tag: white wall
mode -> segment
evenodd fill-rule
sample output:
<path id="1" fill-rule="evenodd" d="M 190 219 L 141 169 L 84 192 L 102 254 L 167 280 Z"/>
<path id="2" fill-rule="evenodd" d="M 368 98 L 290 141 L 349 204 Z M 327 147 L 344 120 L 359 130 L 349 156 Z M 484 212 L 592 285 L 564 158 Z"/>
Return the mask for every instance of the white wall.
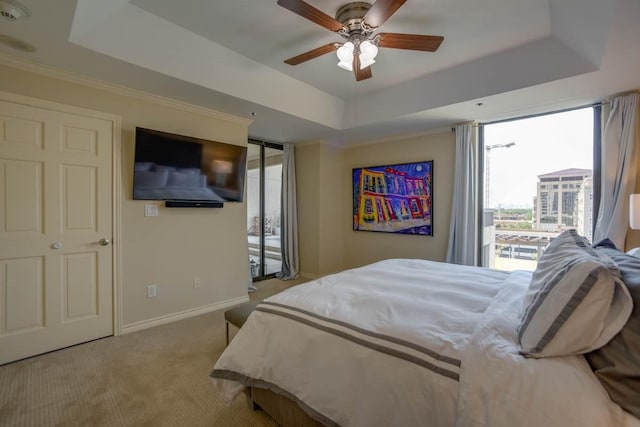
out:
<path id="1" fill-rule="evenodd" d="M 350 268 L 364 265 L 376 261 L 389 258 L 417 258 L 444 261 L 448 242 L 455 159 L 455 134 L 447 129 L 419 136 L 350 148 L 345 151 L 345 172 L 342 197 L 344 201 L 347 219 L 343 225 L 344 235 L 344 268 Z M 422 161 L 433 160 L 433 236 L 409 235 L 375 232 L 353 231 L 351 222 L 352 212 L 351 170 L 356 167 L 362 167 Z"/>
<path id="2" fill-rule="evenodd" d="M 301 273 L 311 277 L 324 275 L 345 269 L 364 265 L 381 259 L 404 257 L 444 261 L 448 238 L 455 154 L 455 136 L 449 129 L 423 135 L 355 146 L 342 149 L 318 142 L 296 146 L 296 162 Z M 434 160 L 433 224 L 434 236 L 407 235 L 375 232 L 352 231 L 352 168 L 411 162 L 423 160 Z"/>
<path id="3" fill-rule="evenodd" d="M 217 307 L 231 301 L 247 297 L 248 273 L 248 254 L 246 234 L 246 203 L 226 203 L 222 209 L 170 209 L 159 203 L 159 217 L 144 217 L 144 205 L 149 202 L 132 200 L 132 178 L 135 130 L 137 126 L 246 146 L 248 121 L 152 97 L 140 96 L 105 85 L 78 84 L 72 76 L 63 76 L 64 80 L 40 73 L 0 65 L 0 90 L 122 116 L 122 149 L 116 161 L 121 163 L 121 235 L 121 241 L 113 241 L 121 253 L 122 295 L 121 318 L 125 328 L 140 327 L 177 316 Z M 146 286 L 150 284 L 157 284 L 157 298 L 146 299 Z M 201 279 L 200 290 L 193 290 L 193 280 L 196 276 Z"/>

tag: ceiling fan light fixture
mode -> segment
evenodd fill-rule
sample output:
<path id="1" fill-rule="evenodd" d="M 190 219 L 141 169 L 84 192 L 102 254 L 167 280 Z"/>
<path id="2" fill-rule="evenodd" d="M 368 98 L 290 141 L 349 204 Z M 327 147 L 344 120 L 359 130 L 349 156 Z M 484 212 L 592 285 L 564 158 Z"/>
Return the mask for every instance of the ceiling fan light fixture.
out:
<path id="1" fill-rule="evenodd" d="M 338 67 L 348 71 L 352 71 L 353 69 L 352 63 L 354 50 L 354 45 L 352 42 L 348 41 L 338 48 L 336 52 L 339 60 Z"/>
<path id="2" fill-rule="evenodd" d="M 361 70 L 366 68 L 374 64 L 376 61 L 372 58 L 365 57 L 362 53 L 360 56 L 360 68 Z"/>
<path id="3" fill-rule="evenodd" d="M 348 71 L 354 72 L 355 78 L 358 82 L 372 77 L 371 65 L 375 63 L 375 59 L 379 47 L 429 52 L 436 52 L 445 37 L 428 35 L 392 33 L 376 33 L 385 22 L 404 4 L 407 0 L 382 0 L 352 1 L 340 7 L 334 18 L 308 3 L 309 0 L 277 0 L 278 5 L 340 36 L 345 40 L 344 44 L 338 43 L 329 43 L 283 61 L 290 65 L 297 65 L 335 50 L 339 59 L 338 67 Z"/>
<path id="4" fill-rule="evenodd" d="M 368 58 L 374 59 L 377 56 L 378 52 L 378 48 L 375 44 L 368 40 L 364 40 L 360 45 L 361 57 L 364 56 Z"/>
<path id="5" fill-rule="evenodd" d="M 346 61 L 341 61 L 337 64 L 339 68 L 340 68 L 347 71 L 352 71 L 353 69 L 352 64 Z"/>
<path id="6" fill-rule="evenodd" d="M 360 45 L 360 70 L 368 67 L 375 63 L 375 58 L 378 52 L 378 48 L 375 44 L 368 40 L 364 40 Z"/>

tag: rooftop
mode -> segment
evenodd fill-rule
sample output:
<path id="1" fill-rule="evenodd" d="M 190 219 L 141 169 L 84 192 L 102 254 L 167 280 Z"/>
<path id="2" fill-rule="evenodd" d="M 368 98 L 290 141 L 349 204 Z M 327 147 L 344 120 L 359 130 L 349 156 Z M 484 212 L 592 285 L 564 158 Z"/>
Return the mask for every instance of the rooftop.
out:
<path id="1" fill-rule="evenodd" d="M 562 170 L 548 173 L 540 175 L 538 175 L 538 178 L 548 178 L 568 176 L 592 176 L 592 170 L 590 169 L 570 168 Z"/>

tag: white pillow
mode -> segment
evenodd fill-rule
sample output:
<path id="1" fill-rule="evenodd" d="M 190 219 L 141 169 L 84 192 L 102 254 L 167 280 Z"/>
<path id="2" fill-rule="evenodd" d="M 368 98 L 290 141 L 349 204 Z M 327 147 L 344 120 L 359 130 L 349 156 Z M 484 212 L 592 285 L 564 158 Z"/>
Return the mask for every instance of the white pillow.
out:
<path id="1" fill-rule="evenodd" d="M 134 170 L 134 184 L 135 188 L 164 188 L 167 184 L 169 173 L 166 171 L 156 171 L 138 170 Z"/>
<path id="2" fill-rule="evenodd" d="M 201 171 L 199 168 L 178 168 L 177 167 L 176 172 L 195 175 L 200 175 Z"/>
<path id="3" fill-rule="evenodd" d="M 148 171 L 152 169 L 153 163 L 149 162 L 136 162 L 134 165 L 134 170 L 137 171 Z"/>
<path id="4" fill-rule="evenodd" d="M 168 187 L 198 188 L 200 188 L 200 184 L 201 180 L 199 174 L 194 174 L 190 172 L 185 173 L 177 172 L 170 172 L 167 184 Z"/>
<path id="5" fill-rule="evenodd" d="M 621 280 L 619 271 L 616 265 L 609 257 L 594 250 L 586 239 L 578 235 L 575 230 L 567 230 L 554 239 L 541 257 L 533 274 L 524 303 L 524 307 L 518 331 L 522 354 L 528 357 L 546 357 L 579 354 L 591 351 L 604 345 L 619 332 L 628 319 L 633 307 L 631 296 Z"/>
<path id="6" fill-rule="evenodd" d="M 635 247 L 637 248 L 633 248 L 626 252 L 628 255 L 640 258 L 640 247 Z"/>
<path id="7" fill-rule="evenodd" d="M 153 168 L 153 170 L 158 171 L 167 171 L 168 173 L 176 170 L 176 168 L 172 166 L 159 165 L 155 165 Z"/>

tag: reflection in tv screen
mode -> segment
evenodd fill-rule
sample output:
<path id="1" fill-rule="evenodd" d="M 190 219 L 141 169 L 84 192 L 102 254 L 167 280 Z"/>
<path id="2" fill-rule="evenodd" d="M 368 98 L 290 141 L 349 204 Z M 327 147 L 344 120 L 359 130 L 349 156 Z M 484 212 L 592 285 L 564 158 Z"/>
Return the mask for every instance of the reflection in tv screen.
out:
<path id="1" fill-rule="evenodd" d="M 133 199 L 138 200 L 176 200 L 199 201 L 243 201 L 247 151 L 246 147 L 200 139 L 141 128 L 136 128 Z"/>

